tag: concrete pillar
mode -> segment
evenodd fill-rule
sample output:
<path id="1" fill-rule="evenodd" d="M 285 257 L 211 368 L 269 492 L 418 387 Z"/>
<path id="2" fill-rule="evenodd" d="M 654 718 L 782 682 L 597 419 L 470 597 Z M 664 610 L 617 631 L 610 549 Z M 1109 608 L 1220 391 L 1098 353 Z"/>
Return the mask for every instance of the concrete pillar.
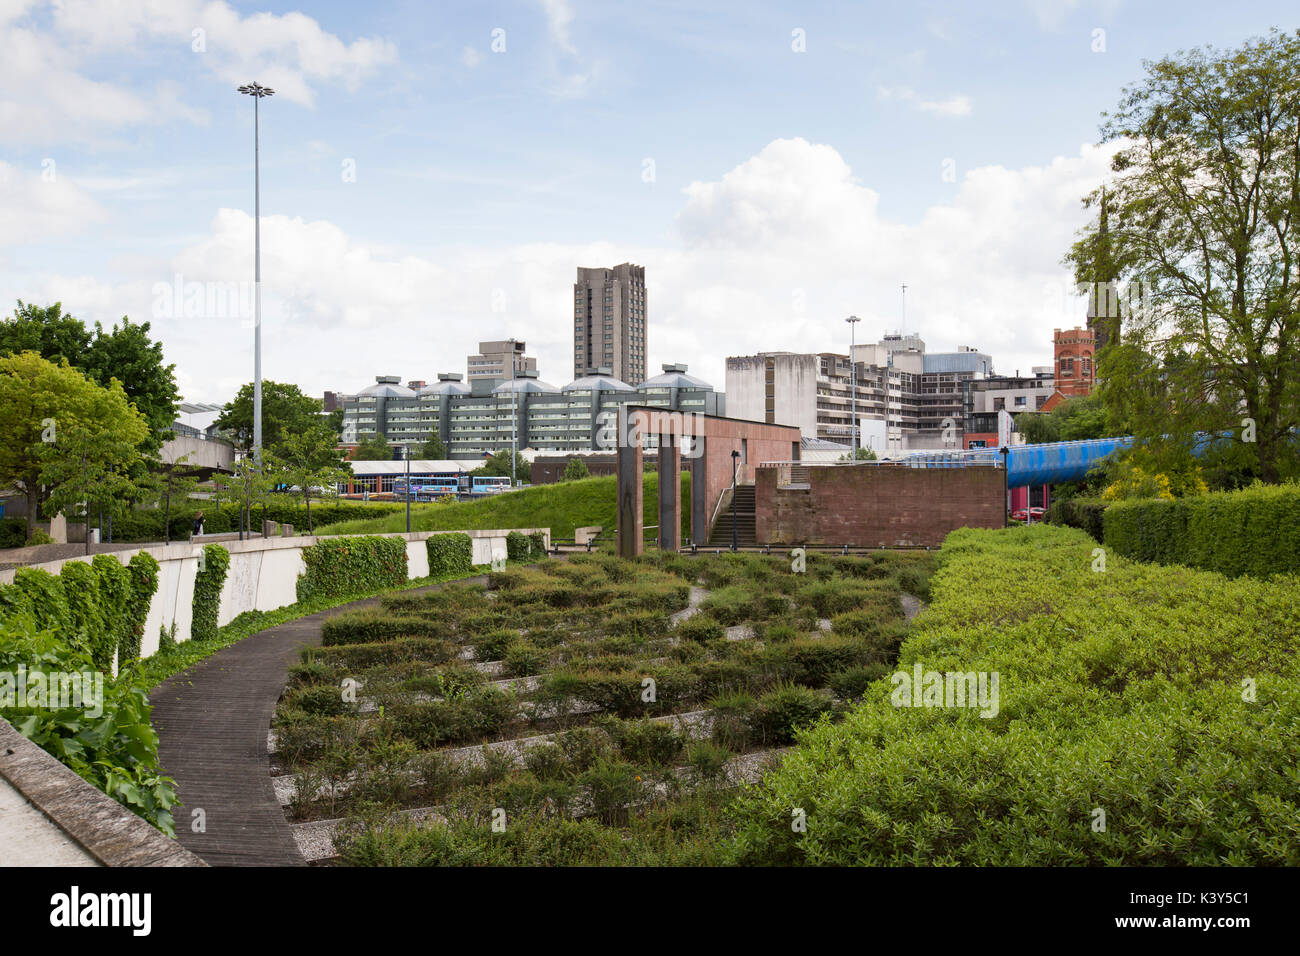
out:
<path id="1" fill-rule="evenodd" d="M 660 434 L 658 456 L 658 544 L 661 549 L 676 551 L 681 547 L 681 457 L 680 438 L 672 434 Z"/>
<path id="2" fill-rule="evenodd" d="M 710 516 L 707 495 L 707 453 L 706 438 L 701 435 L 692 437 L 692 443 L 690 464 L 691 478 L 691 539 L 694 544 L 702 546 L 707 540 Z"/>
<path id="3" fill-rule="evenodd" d="M 617 476 L 617 547 L 619 556 L 632 559 L 643 552 L 643 495 L 641 435 L 638 415 L 630 416 L 626 405 L 620 405 L 618 409 Z"/>

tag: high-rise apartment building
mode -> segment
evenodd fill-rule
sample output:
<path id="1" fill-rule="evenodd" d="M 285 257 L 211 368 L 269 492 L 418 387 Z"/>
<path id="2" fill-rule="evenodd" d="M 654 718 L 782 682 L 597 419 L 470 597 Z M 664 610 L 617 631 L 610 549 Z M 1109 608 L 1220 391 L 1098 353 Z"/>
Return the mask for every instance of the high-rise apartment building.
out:
<path id="1" fill-rule="evenodd" d="M 467 380 L 471 386 L 477 381 L 490 382 L 492 387 L 512 378 L 511 365 L 513 360 L 514 376 L 529 370 L 537 371 L 536 359 L 525 355 L 526 344 L 522 341 L 503 341 L 479 342 L 479 354 L 467 356 Z"/>
<path id="2" fill-rule="evenodd" d="M 578 268 L 574 291 L 574 378 L 581 378 L 603 367 L 615 378 L 636 386 L 647 378 L 647 329 L 645 269 L 641 266 L 625 263 L 611 268 Z"/>

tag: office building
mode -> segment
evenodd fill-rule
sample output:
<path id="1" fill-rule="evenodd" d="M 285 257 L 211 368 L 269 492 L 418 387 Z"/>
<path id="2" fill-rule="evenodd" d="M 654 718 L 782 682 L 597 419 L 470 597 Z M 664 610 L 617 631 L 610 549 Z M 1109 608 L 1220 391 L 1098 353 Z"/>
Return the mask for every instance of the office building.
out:
<path id="1" fill-rule="evenodd" d="M 574 291 L 574 378 L 579 379 L 591 374 L 598 368 L 607 368 L 612 376 L 635 387 L 647 378 L 647 323 L 645 273 L 644 267 L 626 263 L 612 268 L 578 268 Z"/>
<path id="2" fill-rule="evenodd" d="M 525 355 L 526 345 L 523 341 L 504 340 L 480 342 L 478 354 L 467 356 L 467 380 L 472 392 L 477 383 L 485 383 L 486 391 L 511 378 L 511 365 L 515 375 L 528 371 L 537 372 L 536 359 Z M 483 386 L 479 386 L 480 393 L 485 390 Z"/>
<path id="3" fill-rule="evenodd" d="M 601 427 L 608 427 L 619 404 L 648 405 L 710 415 L 725 415 L 725 396 L 701 379 L 688 374 L 686 365 L 663 365 L 663 373 L 634 387 L 610 375 L 604 368 L 559 387 L 539 379 L 535 369 L 525 369 L 481 395 L 464 385 L 459 374 L 440 373 L 437 383 L 417 390 L 400 385 L 398 376 L 381 376 L 345 404 L 343 431 L 347 445 L 382 432 L 392 445 L 417 445 L 435 434 L 443 440 L 450 460 L 473 460 L 511 447 L 553 454 L 598 450 Z"/>

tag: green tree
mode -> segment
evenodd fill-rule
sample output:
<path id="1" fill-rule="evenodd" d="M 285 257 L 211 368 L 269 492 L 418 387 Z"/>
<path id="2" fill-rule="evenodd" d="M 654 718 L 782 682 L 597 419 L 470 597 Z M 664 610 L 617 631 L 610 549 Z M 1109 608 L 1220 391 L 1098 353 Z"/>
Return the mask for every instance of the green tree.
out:
<path id="1" fill-rule="evenodd" d="M 270 464 L 284 483 L 297 488 L 296 494 L 303 500 L 306 509 L 307 531 L 312 534 L 311 499 L 334 495 L 333 486 L 349 477 L 349 470 L 342 466 L 334 444 L 326 432 L 318 429 L 305 434 L 289 436 L 281 445 L 279 454 L 272 456 Z"/>
<path id="2" fill-rule="evenodd" d="M 93 334 L 80 320 L 62 311 L 61 302 L 43 308 L 19 301 L 12 318 L 0 322 L 0 355 L 10 355 L 31 350 L 55 363 L 65 360 L 100 385 L 107 386 L 114 379 L 120 380 L 128 398 L 145 417 L 151 427 L 147 448 L 155 451 L 168 436 L 176 415 L 179 397 L 174 375 L 174 365 L 165 365 L 161 344 L 150 340 L 150 323 L 134 324 L 125 316 L 107 332 L 96 322 Z"/>
<path id="3" fill-rule="evenodd" d="M 358 461 L 376 461 L 393 460 L 393 447 L 388 444 L 386 439 L 381 433 L 360 439 L 351 456 L 351 460 Z"/>
<path id="4" fill-rule="evenodd" d="M 1081 275 L 1107 266 L 1117 277 L 1142 282 L 1140 299 L 1129 302 L 1123 341 L 1103 351 L 1099 369 L 1106 401 L 1134 429 L 1135 455 L 1152 458 L 1147 470 L 1170 473 L 1185 469 L 1200 432 L 1234 432 L 1230 454 L 1269 483 L 1300 469 L 1293 431 L 1300 423 L 1300 283 L 1295 244 L 1300 211 L 1300 34 L 1275 32 L 1230 51 L 1198 50 L 1145 64 L 1146 77 L 1124 91 L 1118 109 L 1102 123 L 1102 141 L 1123 144 L 1112 161 L 1116 176 L 1105 188 L 1107 223 L 1104 258 L 1099 256 L 1101 217 L 1085 229 L 1067 258 Z M 1103 194 L 1098 189 L 1084 203 L 1099 208 Z"/>
<path id="5" fill-rule="evenodd" d="M 577 456 L 569 459 L 566 465 L 562 480 L 579 480 L 590 476 L 590 471 L 585 461 Z"/>
<path id="6" fill-rule="evenodd" d="M 109 518 L 126 510 L 139 492 L 128 473 L 140 457 L 139 444 L 148 436 L 144 426 L 126 437 L 95 427 L 80 424 L 56 430 L 57 440 L 42 445 L 39 451 L 41 463 L 40 481 L 48 490 L 43 509 L 48 517 L 61 512 L 73 516 L 84 507 L 87 528 L 85 553 L 91 553 L 90 523 L 92 513 L 108 514 Z"/>
<path id="7" fill-rule="evenodd" d="M 508 449 L 504 449 L 485 459 L 483 464 L 471 472 L 472 475 L 485 476 L 507 477 L 511 476 L 511 454 Z M 515 452 L 515 478 L 526 480 L 530 474 L 530 467 L 521 454 Z"/>
<path id="8" fill-rule="evenodd" d="M 878 457 L 876 453 L 873 449 L 862 447 L 858 447 L 854 453 L 846 453 L 840 456 L 838 460 L 842 462 L 847 462 L 852 460 L 865 461 L 875 461 Z"/>
<path id="9" fill-rule="evenodd" d="M 31 538 L 37 513 L 53 492 L 59 490 L 41 476 L 51 461 L 46 446 L 58 443 L 61 435 L 86 435 L 86 441 L 105 435 L 99 449 L 117 461 L 122 461 L 117 444 L 139 447 L 148 439 L 148 422 L 128 401 L 121 384 L 113 380 L 106 388 L 98 385 L 68 364 L 55 364 L 31 350 L 14 355 L 0 358 L 0 486 L 16 486 L 27 498 L 27 538 Z"/>
<path id="10" fill-rule="evenodd" d="M 149 423 L 153 440 L 151 450 L 156 448 L 169 435 L 177 413 L 180 397 L 174 374 L 175 364 L 165 364 L 161 343 L 150 340 L 150 322 L 134 324 L 124 315 L 120 325 L 114 324 L 107 333 L 97 321 L 95 335 L 85 358 L 83 367 L 94 380 L 103 386 L 115 378 L 121 382 L 128 397 Z"/>
<path id="11" fill-rule="evenodd" d="M 251 514 L 254 507 L 267 500 L 276 481 L 276 476 L 269 467 L 259 466 L 250 454 L 235 463 L 232 474 L 216 477 L 217 500 L 223 502 L 233 502 L 239 511 L 240 533 L 252 533 Z"/>
<path id="12" fill-rule="evenodd" d="M 1122 427 L 1109 425 L 1106 405 L 1099 392 L 1069 398 L 1048 412 L 1023 412 L 1015 417 L 1015 428 L 1029 444 L 1092 439 L 1123 433 Z"/>
<path id="13" fill-rule="evenodd" d="M 147 476 L 137 481 L 137 485 L 148 499 L 160 506 L 164 512 L 164 542 L 170 544 L 170 515 L 173 505 L 185 503 L 201 484 L 199 477 L 191 472 L 188 464 L 189 456 L 185 454 L 172 463 L 156 459 L 150 461 Z"/>
<path id="14" fill-rule="evenodd" d="M 266 451 L 278 454 L 282 444 L 288 436 L 319 430 L 329 431 L 329 420 L 321 414 L 322 401 L 305 394 L 297 385 L 264 380 L 262 390 L 262 430 L 263 446 Z M 217 419 L 215 425 L 228 435 L 241 452 L 251 451 L 254 435 L 254 385 L 249 383 L 242 386 Z"/>
<path id="15" fill-rule="evenodd" d="M 447 459 L 447 452 L 444 444 L 439 436 L 433 435 L 424 443 L 420 450 L 419 455 L 422 459 L 435 461 Z"/>

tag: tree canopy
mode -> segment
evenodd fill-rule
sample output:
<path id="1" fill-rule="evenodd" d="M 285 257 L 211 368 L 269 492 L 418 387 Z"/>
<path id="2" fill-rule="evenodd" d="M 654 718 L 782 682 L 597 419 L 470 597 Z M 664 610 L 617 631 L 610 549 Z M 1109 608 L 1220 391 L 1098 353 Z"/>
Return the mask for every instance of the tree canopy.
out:
<path id="1" fill-rule="evenodd" d="M 169 433 L 176 416 L 180 396 L 175 382 L 174 365 L 165 364 L 161 343 L 150 340 L 150 322 L 135 325 L 125 316 L 107 331 L 97 322 L 92 333 L 80 319 L 63 312 L 60 302 L 41 307 L 19 301 L 12 317 L 0 321 L 0 357 L 31 351 L 56 364 L 63 360 L 101 386 L 107 386 L 114 378 L 121 383 L 128 399 L 146 419 L 150 430 L 147 446 L 155 451 Z"/>
<path id="2" fill-rule="evenodd" d="M 1099 212 L 1067 257 L 1082 277 L 1108 272 L 1129 285 L 1123 339 L 1098 355 L 1102 393 L 1115 418 L 1129 422 L 1137 439 L 1135 454 L 1152 458 L 1155 470 L 1175 471 L 1186 466 L 1200 433 L 1232 433 L 1218 451 L 1270 483 L 1300 470 L 1294 431 L 1300 424 L 1300 283 L 1295 232 L 1300 223 L 1300 34 L 1273 32 L 1230 51 L 1196 50 L 1145 64 L 1146 77 L 1124 91 L 1118 108 L 1104 119 L 1101 137 L 1120 146 L 1113 159 L 1114 176 L 1104 188 L 1106 218 L 1103 242 L 1100 188 L 1084 201 Z"/>
<path id="3" fill-rule="evenodd" d="M 288 437 L 313 432 L 331 433 L 330 420 L 321 414 L 322 400 L 306 395 L 296 384 L 262 380 L 262 436 L 264 449 L 277 455 Z M 217 428 L 229 435 L 237 448 L 247 453 L 252 447 L 254 436 L 254 386 L 252 382 L 242 385 L 232 400 L 227 404 L 215 423 Z"/>

